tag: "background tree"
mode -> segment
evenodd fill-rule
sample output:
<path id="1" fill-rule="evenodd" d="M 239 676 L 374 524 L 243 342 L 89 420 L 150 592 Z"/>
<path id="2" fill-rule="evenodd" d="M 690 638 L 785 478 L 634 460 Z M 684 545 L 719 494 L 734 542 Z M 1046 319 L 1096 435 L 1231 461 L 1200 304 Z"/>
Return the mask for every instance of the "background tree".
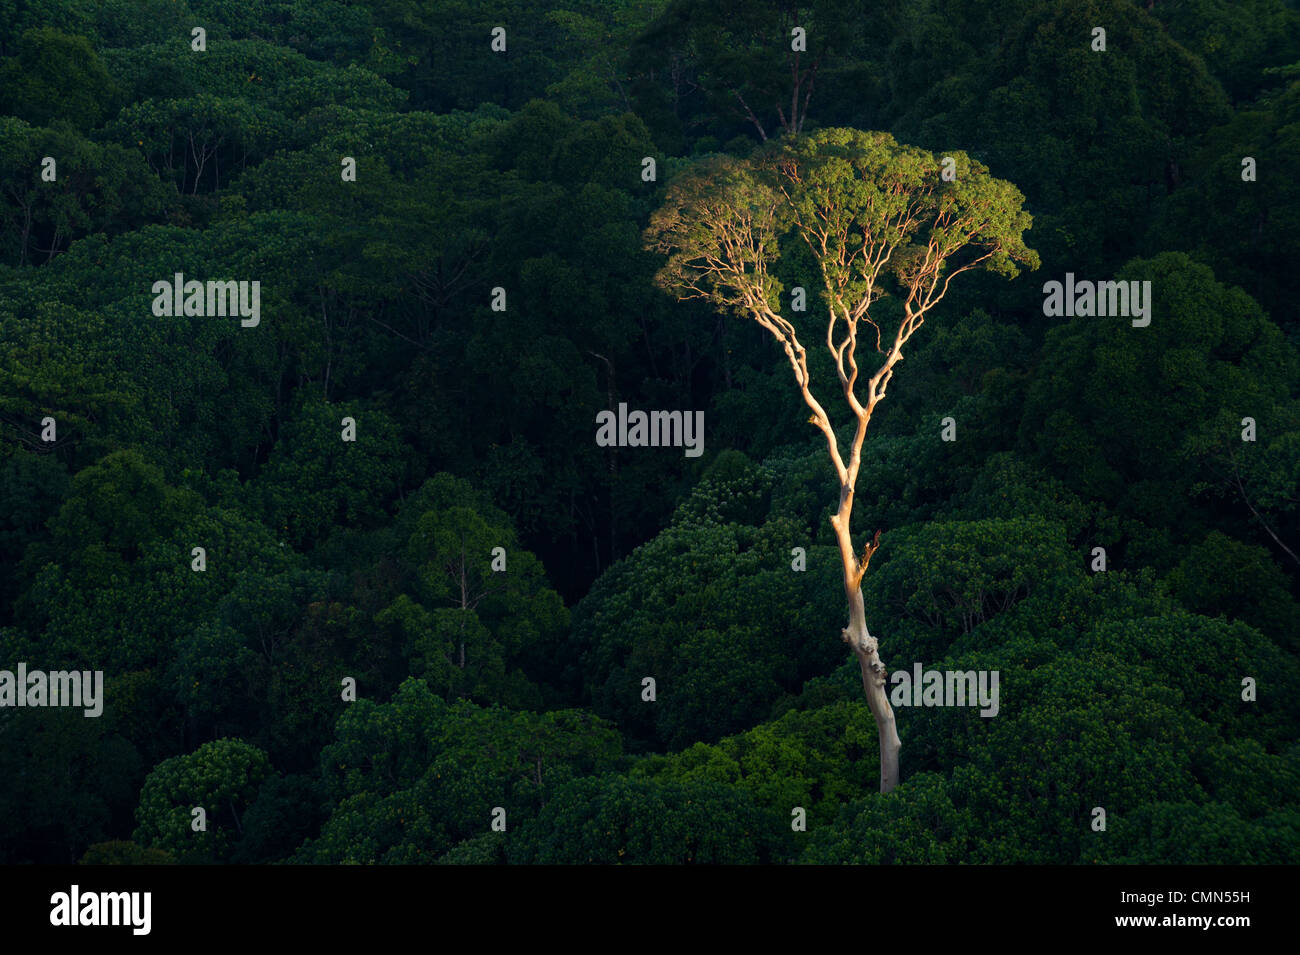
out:
<path id="1" fill-rule="evenodd" d="M 150 773 L 141 792 L 134 841 L 143 847 L 162 849 L 173 853 L 181 863 L 226 862 L 232 844 L 243 834 L 242 818 L 270 771 L 269 761 L 263 751 L 238 739 L 220 739 L 203 745 L 193 753 L 163 761 Z M 206 831 L 193 830 L 195 807 L 201 807 L 205 810 Z"/>

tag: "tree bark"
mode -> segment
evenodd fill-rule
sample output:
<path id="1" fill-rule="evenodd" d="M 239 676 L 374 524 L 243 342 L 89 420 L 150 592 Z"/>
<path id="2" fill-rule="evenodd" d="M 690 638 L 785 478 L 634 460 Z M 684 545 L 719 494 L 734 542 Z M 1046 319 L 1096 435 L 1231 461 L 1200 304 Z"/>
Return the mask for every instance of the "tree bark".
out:
<path id="1" fill-rule="evenodd" d="M 866 699 L 878 729 L 880 764 L 880 793 L 888 793 L 897 786 L 899 779 L 899 758 L 901 742 L 887 692 L 887 671 L 878 651 L 878 642 L 869 632 L 865 619 L 865 607 L 861 589 L 861 579 L 878 543 L 879 535 L 866 547 L 861 561 L 856 557 L 851 538 L 850 527 L 853 493 L 852 487 L 842 486 L 840 506 L 831 519 L 837 538 L 843 564 L 845 589 L 849 607 L 849 623 L 841 632 L 841 637 L 850 647 L 859 662 Z"/>
<path id="2" fill-rule="evenodd" d="M 850 595 L 850 625 L 841 631 L 843 639 L 849 644 L 859 662 L 866 699 L 878 729 L 880 760 L 880 793 L 888 793 L 897 786 L 899 779 L 899 759 L 901 741 L 897 731 L 895 718 L 888 700 L 886 668 L 879 655 L 877 641 L 867 630 L 861 593 L 859 589 Z"/>

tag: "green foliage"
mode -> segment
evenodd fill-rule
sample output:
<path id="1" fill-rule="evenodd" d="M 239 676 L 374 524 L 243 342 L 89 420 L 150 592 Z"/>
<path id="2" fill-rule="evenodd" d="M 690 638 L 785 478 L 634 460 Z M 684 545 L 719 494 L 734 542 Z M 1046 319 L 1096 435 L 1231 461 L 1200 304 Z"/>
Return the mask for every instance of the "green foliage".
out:
<path id="1" fill-rule="evenodd" d="M 1215 485 L 1236 482 L 1229 469 L 1230 437 L 1240 448 L 1241 416 L 1253 410 L 1262 420 L 1277 420 L 1268 412 L 1286 400 L 1298 367 L 1296 352 L 1246 293 L 1221 286 L 1209 269 L 1178 253 L 1165 253 L 1153 259 L 1129 262 L 1117 277 L 1153 283 L 1151 325 L 1139 337 L 1126 321 L 1076 317 L 1048 331 L 1044 360 L 1029 390 L 1020 430 L 1022 445 L 1036 447 L 1041 460 L 1076 493 L 1110 502 L 1121 516 L 1158 528 L 1196 527 L 1206 519 L 1196 516 L 1186 490 L 1196 477 Z"/>
<path id="2" fill-rule="evenodd" d="M 165 760 L 152 770 L 145 782 L 136 813 L 137 826 L 133 838 L 140 846 L 168 851 L 182 864 L 229 862 L 230 848 L 242 826 L 241 820 L 270 771 L 266 753 L 237 739 L 221 739 L 203 745 L 190 754 Z M 199 806 L 206 811 L 206 831 L 194 831 L 192 827 L 196 820 L 191 811 Z"/>
<path id="3" fill-rule="evenodd" d="M 405 469 L 397 427 L 384 415 L 354 402 L 336 403 L 306 400 L 290 419 L 258 480 L 268 521 L 296 548 L 320 542 L 335 527 L 376 522 L 385 512 L 385 503 L 395 493 Z M 344 440 L 345 418 L 351 418 L 354 440 Z"/>
<path id="4" fill-rule="evenodd" d="M 742 131 L 748 136 L 771 137 L 801 128 L 810 95 L 819 102 L 827 85 L 833 97 L 847 92 L 843 71 L 848 67 L 844 54 L 860 41 L 857 26 L 880 12 L 857 0 L 817 0 L 805 4 L 786 0 L 674 0 L 664 5 L 630 49 L 628 67 L 638 110 L 656 125 L 656 134 L 675 142 L 698 127 L 719 140 Z M 791 48 L 791 30 L 798 25 L 806 31 L 807 52 L 797 56 Z"/>
<path id="5" fill-rule="evenodd" d="M 1285 79 L 1285 85 L 1241 109 L 1224 123 L 1207 130 L 1196 151 L 1187 158 L 1183 187 L 1172 192 L 1152 227 L 1149 249 L 1182 249 L 1212 267 L 1221 281 L 1239 286 L 1256 299 L 1283 328 L 1294 332 L 1299 316 L 1296 310 L 1297 277 L 1289 266 L 1297 253 L 1297 211 L 1300 207 L 1300 195 L 1294 177 L 1271 174 L 1283 168 L 1300 144 L 1300 80 L 1293 76 L 1272 78 L 1259 74 L 1251 80 Z M 1245 157 L 1256 160 L 1256 182 L 1243 182 Z M 1287 59 L 1277 58 L 1274 63 L 1292 63 L 1298 59 L 1294 53 Z M 1300 14 L 1290 11 L 1293 21 Z"/>
<path id="6" fill-rule="evenodd" d="M 937 521 L 898 530 L 882 540 L 881 552 L 864 582 L 863 593 L 868 605 L 891 621 L 896 633 L 893 643 L 920 659 L 942 653 L 954 636 L 970 633 L 977 627 L 1045 588 L 1050 593 L 1063 587 L 1070 578 L 1083 574 L 1084 559 L 1067 548 L 1061 526 L 1026 517 L 962 522 Z"/>
<path id="7" fill-rule="evenodd" d="M 752 524 L 763 516 L 754 506 L 767 495 L 773 477 L 763 469 L 753 469 L 726 480 L 724 470 L 700 483 L 676 513 L 673 525 L 606 573 L 574 612 L 574 645 L 584 653 L 584 683 L 591 688 L 593 706 L 639 742 L 657 741 L 676 750 L 696 740 L 712 741 L 745 728 L 749 714 L 764 711 L 782 694 L 842 657 L 834 624 L 824 618 L 838 582 L 837 556 L 827 547 L 814 547 L 799 523 L 785 517 Z M 792 547 L 807 549 L 807 571 L 792 572 Z M 643 679 L 655 679 L 657 702 L 643 702 Z"/>
<path id="8" fill-rule="evenodd" d="M 0 64 L 0 112 L 10 113 L 35 125 L 47 125 L 57 119 L 83 131 L 94 128 L 108 112 L 118 93 L 107 71 L 91 45 L 84 37 L 69 35 L 50 26 L 26 31 L 18 41 L 15 55 Z"/>
<path id="9" fill-rule="evenodd" d="M 0 621 L 8 622 L 14 602 L 27 583 L 18 576 L 17 567 L 28 547 L 43 539 L 46 522 L 57 512 L 71 482 L 67 472 L 56 458 L 50 454 L 32 455 L 19 453 L 0 456 L 0 568 Z"/>
<path id="10" fill-rule="evenodd" d="M 1169 576 L 1171 593 L 1192 612 L 1208 615 L 1221 613 L 1232 619 L 1239 619 L 1264 633 L 1277 638 L 1289 649 L 1296 649 L 1295 639 L 1300 633 L 1300 607 L 1290 595 L 1286 576 L 1263 548 L 1236 541 L 1214 530 L 1200 543 L 1189 549 Z"/>
<path id="11" fill-rule="evenodd" d="M 1234 100 L 1248 99 L 1269 81 L 1265 68 L 1272 63 L 1290 63 L 1300 59 L 1300 11 L 1280 0 L 1185 0 L 1179 3 L 1150 6 L 1150 12 L 1166 27 L 1173 38 L 1190 52 L 1200 57 Z"/>
<path id="12" fill-rule="evenodd" d="M 563 788 L 509 844 L 509 861 L 524 864 L 635 864 L 658 865 L 710 864 L 750 864 L 783 861 L 789 850 L 789 825 L 776 813 L 757 808 L 747 794 L 719 784 L 696 782 L 684 784 L 615 776 L 577 780 Z"/>
<path id="13" fill-rule="evenodd" d="M 19 619 L 34 632 L 46 632 L 50 658 L 78 666 L 91 663 L 116 673 L 156 665 L 169 658 L 174 641 L 191 631 L 215 609 L 225 590 L 241 579 L 260 579 L 288 566 L 293 558 L 278 546 L 268 530 L 234 511 L 206 508 L 195 492 L 167 485 L 159 468 L 137 452 L 120 450 L 78 473 L 60 510 L 50 521 L 50 540 L 30 547 L 25 558 L 34 579 L 18 608 Z M 192 571 L 192 548 L 204 547 L 209 570 Z"/>
<path id="14" fill-rule="evenodd" d="M 806 809 L 809 826 L 831 821 L 841 805 L 872 788 L 879 774 L 876 727 L 865 702 L 840 703 L 805 712 L 793 712 L 710 746 L 700 742 L 673 756 L 650 756 L 636 764 L 632 778 L 643 775 L 661 782 L 710 783 L 728 786 L 751 795 L 757 804 L 781 817 L 797 806 Z"/>
<path id="15" fill-rule="evenodd" d="M 284 776 L 277 774 L 268 778 L 261 786 L 256 797 L 242 817 L 240 838 L 231 856 L 232 864 L 263 864 L 276 862 L 289 856 L 306 837 L 317 832 L 325 817 L 319 782 L 308 776 Z"/>
<path id="16" fill-rule="evenodd" d="M 1138 251 L 1132 223 L 1149 215 L 1151 192 L 1165 186 L 1167 173 L 1190 153 L 1193 140 L 1229 116 L 1225 95 L 1198 57 L 1179 45 L 1153 16 L 1126 0 L 1086 0 L 1065 5 L 1038 0 L 1003 5 L 963 4 L 955 11 L 932 9 L 906 30 L 895 47 L 891 73 L 910 80 L 887 107 L 899 135 L 915 142 L 958 146 L 979 151 L 982 160 L 1022 189 L 1035 215 L 1035 238 L 1051 271 L 1109 271 Z M 1093 27 L 1106 28 L 1107 52 L 1091 50 Z"/>
<path id="17" fill-rule="evenodd" d="M 1300 714 L 1300 666 L 1259 632 L 1243 624 L 1183 614 L 1171 614 L 1156 618 L 1110 619 L 1087 633 L 1074 648 L 1076 652 L 1106 652 L 1126 662 L 1129 667 L 1145 667 L 1157 678 L 1152 682 L 1176 689 L 1182 694 L 1187 712 L 1220 729 L 1228 739 L 1252 738 L 1271 747 L 1281 747 L 1289 741 L 1288 733 Z M 1265 690 L 1253 704 L 1242 704 L 1242 678 L 1251 676 Z"/>
<path id="18" fill-rule="evenodd" d="M 433 864 L 444 865 L 498 865 L 506 863 L 505 848 L 506 837 L 504 833 L 496 832 L 489 832 L 480 836 L 465 840 L 437 859 Z"/>
<path id="19" fill-rule="evenodd" d="M 920 773 L 906 780 L 889 795 L 856 802 L 843 811 L 843 821 L 837 825 L 818 828 L 810 832 L 807 846 L 798 859 L 807 864 L 849 864 L 870 865 L 893 864 L 958 864 L 970 861 L 969 854 L 978 837 L 970 818 L 955 806 L 943 777 L 933 773 Z"/>
<path id="20" fill-rule="evenodd" d="M 408 864 L 434 861 L 457 844 L 488 832 L 493 808 L 506 808 L 508 832 L 557 798 L 567 780 L 617 768 L 621 750 L 617 733 L 602 721 L 582 711 L 556 710 L 541 714 L 478 707 L 469 702 L 445 703 L 422 681 L 412 678 L 403 683 L 390 703 L 378 704 L 364 698 L 349 706 L 337 724 L 337 741 L 324 749 L 322 763 L 333 809 L 318 839 L 308 841 L 294 857 L 298 862 Z"/>
<path id="21" fill-rule="evenodd" d="M 544 692 L 526 673 L 555 685 L 565 679 L 553 656 L 567 628 L 569 614 L 558 594 L 549 588 L 543 568 L 534 555 L 520 548 L 511 520 L 464 481 L 445 474 L 437 474 L 405 501 L 396 521 L 402 565 L 410 574 L 411 595 L 403 593 L 375 616 L 375 621 L 405 647 L 411 662 L 411 673 L 421 677 L 446 698 L 461 697 L 516 706 L 540 707 Z"/>
<path id="22" fill-rule="evenodd" d="M 78 862 L 82 865 L 161 865 L 174 864 L 175 860 L 171 853 L 158 849 L 146 849 L 129 840 L 111 840 L 90 846 Z"/>
<path id="23" fill-rule="evenodd" d="M 66 866 L 76 861 L 90 844 L 110 838 L 121 827 L 115 812 L 134 797 L 143 769 L 137 749 L 103 718 L 88 718 L 78 708 L 22 709 L 0 708 L 0 770 L 7 782 L 0 790 L 0 858 L 9 864 L 36 857 L 54 859 Z M 16 646 L 9 634 L 0 629 L 0 668 L 11 669 L 25 659 L 33 669 L 43 665 L 29 647 Z M 106 687 L 105 709 L 112 709 L 112 687 Z"/>
<path id="24" fill-rule="evenodd" d="M 814 257 L 828 300 L 843 312 L 891 293 L 912 300 L 923 283 L 926 289 L 915 302 L 928 302 L 935 290 L 929 278 L 949 268 L 942 290 L 956 273 L 973 267 L 1014 278 L 1021 265 L 1036 269 L 1039 257 L 1022 240 L 1033 219 L 1021 207 L 1024 197 L 1012 184 L 992 177 L 985 166 L 960 151 L 951 154 L 958 172 L 955 182 L 941 179 L 941 156 L 900 144 L 889 133 L 837 128 L 775 142 L 744 161 L 725 156 L 707 157 L 674 179 L 646 231 L 646 247 L 668 257 L 655 282 L 681 298 L 701 297 L 717 307 L 755 318 L 763 307 L 779 312 L 782 284 L 771 272 L 787 234 L 817 250 Z"/>
<path id="25" fill-rule="evenodd" d="M 76 240 L 97 232 L 122 233 L 159 219 L 168 207 L 168 191 L 153 175 L 141 157 L 120 145 L 92 143 L 64 126 L 46 128 L 30 126 L 18 118 L 0 117 L 0 224 L 0 261 L 20 266 L 48 262 Z M 48 170 L 57 177 L 51 183 L 42 178 Z M 44 165 L 47 157 L 55 162 L 51 169 Z"/>
<path id="26" fill-rule="evenodd" d="M 511 0 L 430 4 L 419 0 L 0 0 L 0 667 L 103 669 L 105 712 L 0 707 L 0 862 L 11 864 L 544 863 L 1293 863 L 1300 858 L 1299 752 L 1300 392 L 1297 184 L 1289 169 L 1300 142 L 1300 14 L 1291 0 L 812 0 Z M 876 730 L 844 643 L 842 563 L 829 522 L 838 483 L 778 346 L 734 306 L 788 314 L 841 448 L 850 446 L 824 323 L 836 300 L 864 296 L 887 347 L 919 275 L 945 283 L 972 264 L 917 336 L 861 451 L 852 536 L 882 543 L 864 580 L 866 617 L 888 667 L 998 671 L 1001 709 L 897 706 L 903 784 L 877 796 Z M 1152 323 L 1137 329 L 1124 317 L 1043 321 L 1041 281 L 1004 281 L 1041 260 L 1042 279 L 1151 281 Z M 704 455 L 595 444 L 595 414 L 619 407 L 705 413 Z M 152 284 L 176 275 L 260 282 L 262 322 L 151 314 Z M 892 249 L 863 272 L 847 264 L 870 236 Z M 880 351 L 865 320 L 857 360 L 869 375 Z M 699 265 L 726 261 L 728 280 L 701 279 Z M 808 291 L 807 313 L 784 308 L 795 285 Z M 190 49 L 192 26 L 206 27 L 208 50 Z M 807 809 L 808 832 L 791 831 L 793 807 Z M 190 828 L 194 805 L 207 809 L 208 832 Z"/>
<path id="27" fill-rule="evenodd" d="M 1086 861 L 1130 865 L 1187 865 L 1296 864 L 1296 844 L 1300 839 L 1300 812 L 1292 808 L 1277 810 L 1258 820 L 1246 820 L 1233 806 L 1223 803 L 1197 804 L 1181 803 L 1156 803 L 1108 822 L 1107 832 L 1099 837 L 1090 848 Z"/>

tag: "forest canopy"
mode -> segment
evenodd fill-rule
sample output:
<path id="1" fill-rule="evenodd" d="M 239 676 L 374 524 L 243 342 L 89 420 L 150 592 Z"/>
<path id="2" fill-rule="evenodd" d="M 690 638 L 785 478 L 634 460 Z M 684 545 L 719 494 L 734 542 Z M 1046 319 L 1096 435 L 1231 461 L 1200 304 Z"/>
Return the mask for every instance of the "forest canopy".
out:
<path id="1" fill-rule="evenodd" d="M 0 862 L 113 864 L 1294 863 L 1300 860 L 1300 416 L 1300 200 L 1291 160 L 1300 148 L 1300 5 L 1293 0 L 559 0 L 106 0 L 0 0 L 0 779 Z M 994 257 L 957 280 L 916 329 L 861 442 L 841 401 L 823 427 L 810 419 L 781 343 L 735 307 L 744 294 L 799 333 L 812 380 L 841 400 L 825 325 L 845 289 L 870 300 L 856 352 L 866 381 L 911 313 L 908 278 L 948 276 L 911 232 L 866 291 L 807 239 L 828 195 L 860 214 L 831 253 L 857 243 L 899 168 L 933 194 L 936 235 L 953 208 L 989 210 L 966 254 Z M 872 548 L 861 597 L 889 673 L 920 674 L 893 698 L 902 751 L 899 785 L 882 795 L 876 725 L 844 642 L 845 594 L 829 443 L 860 448 L 849 534 Z M 715 253 L 701 216 L 723 200 L 762 241 L 735 254 L 740 285 L 680 296 L 687 267 Z M 10 702 L 23 671 L 103 673 L 102 711 Z M 1069 277 L 1144 294 L 1149 324 L 1092 309 L 1047 310 L 1046 285 Z M 997 712 L 924 702 L 927 672 L 997 675 Z M 698 456 L 675 440 L 700 421 Z"/>

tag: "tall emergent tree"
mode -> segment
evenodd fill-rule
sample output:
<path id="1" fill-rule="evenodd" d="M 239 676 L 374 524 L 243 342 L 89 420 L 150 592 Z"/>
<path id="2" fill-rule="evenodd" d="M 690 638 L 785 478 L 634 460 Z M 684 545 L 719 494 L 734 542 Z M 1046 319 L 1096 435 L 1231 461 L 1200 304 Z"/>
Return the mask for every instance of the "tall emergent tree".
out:
<path id="1" fill-rule="evenodd" d="M 866 697 L 879 729 L 881 793 L 897 786 L 900 742 L 886 691 L 886 670 L 866 623 L 861 581 L 879 541 L 879 530 L 858 556 L 852 541 L 850 519 L 866 429 L 893 376 L 903 348 L 960 273 L 980 268 L 1014 278 L 1018 262 L 1037 269 L 1039 258 L 1022 240 L 1032 221 L 1018 190 L 960 151 L 941 156 L 897 143 L 890 134 L 839 128 L 783 138 L 760 147 L 746 160 L 714 155 L 694 165 L 671 182 L 645 233 L 646 247 L 669 256 L 655 281 L 680 299 L 702 298 L 755 320 L 781 343 L 814 424 L 824 434 L 840 486 L 838 509 L 830 518 L 841 556 L 850 620 L 840 634 L 859 660 Z M 820 270 L 823 299 L 829 315 L 825 343 L 844 398 L 856 424 L 846 462 L 829 415 L 812 390 L 808 356 L 792 320 L 780 315 L 782 285 L 772 272 L 784 239 L 805 242 Z M 884 356 L 859 393 L 859 330 L 868 348 Z M 898 325 L 891 344 L 882 334 L 881 322 Z"/>

